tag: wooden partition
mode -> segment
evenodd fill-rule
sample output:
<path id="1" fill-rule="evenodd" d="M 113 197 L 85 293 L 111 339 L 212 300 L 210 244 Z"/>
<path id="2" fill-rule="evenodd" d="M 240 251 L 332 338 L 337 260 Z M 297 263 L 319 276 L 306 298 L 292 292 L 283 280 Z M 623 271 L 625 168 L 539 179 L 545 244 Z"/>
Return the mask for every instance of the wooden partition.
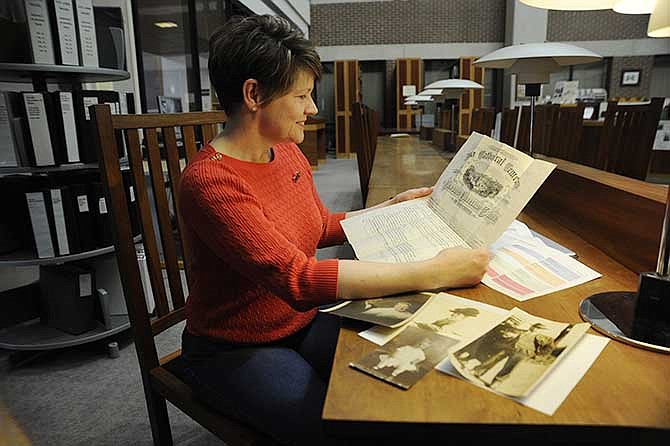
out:
<path id="1" fill-rule="evenodd" d="M 483 100 L 484 94 L 481 88 L 476 90 L 466 90 L 461 96 L 459 100 L 458 135 L 456 144 L 459 148 L 470 134 L 472 111 L 483 107 Z M 482 85 L 484 84 L 484 69 L 473 65 L 476 58 L 472 57 L 460 57 L 459 68 L 460 78 L 474 81 Z"/>
<path id="2" fill-rule="evenodd" d="M 396 121 L 398 130 L 418 130 L 415 124 L 415 116 L 421 113 L 419 110 L 415 110 L 410 106 L 404 105 L 403 86 L 415 85 L 417 95 L 423 88 L 423 61 L 420 59 L 398 59 L 396 62 L 396 103 L 397 117 Z"/>
<path id="3" fill-rule="evenodd" d="M 528 206 L 538 208 L 551 215 L 553 219 L 634 272 L 642 272 L 655 270 L 667 195 L 668 186 L 656 185 L 555 158 L 543 158 L 558 165 L 533 197 Z"/>
<path id="4" fill-rule="evenodd" d="M 335 61 L 335 81 L 334 85 L 335 99 L 336 125 L 336 153 L 338 158 L 341 157 L 345 158 L 350 157 L 353 152 L 350 145 L 351 137 L 351 112 L 352 104 L 361 101 L 361 81 L 359 63 L 357 60 L 349 60 L 345 61 Z"/>

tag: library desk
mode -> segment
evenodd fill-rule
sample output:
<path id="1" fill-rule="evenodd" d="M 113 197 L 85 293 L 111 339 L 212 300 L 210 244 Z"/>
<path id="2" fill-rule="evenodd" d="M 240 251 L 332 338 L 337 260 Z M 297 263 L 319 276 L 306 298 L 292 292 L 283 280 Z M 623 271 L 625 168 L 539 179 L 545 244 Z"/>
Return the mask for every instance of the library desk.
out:
<path id="1" fill-rule="evenodd" d="M 670 436 L 670 356 L 637 348 L 612 339 L 554 414 L 549 416 L 464 381 L 433 370 L 406 392 L 347 366 L 378 347 L 356 335 L 370 325 L 343 319 L 322 418 L 328 431 L 337 436 L 368 439 L 361 443 L 379 444 L 369 438 L 384 438 L 384 443 L 393 442 L 437 444 L 457 439 L 479 442 L 483 440 L 531 440 L 536 444 L 563 442 L 570 444 L 584 441 L 632 444 L 654 444 L 667 441 Z M 645 249 L 658 249 L 644 240 L 658 236 L 668 187 L 648 184 L 550 158 L 559 165 L 518 218 L 531 228 L 575 251 L 580 261 L 601 273 L 603 278 L 524 302 L 519 302 L 481 284 L 473 288 L 448 290 L 451 294 L 508 309 L 518 307 L 534 315 L 558 321 L 574 323 L 581 322 L 578 310 L 581 300 L 598 292 L 637 289 L 638 271 L 624 264 L 646 267 L 654 252 L 639 254 L 635 244 L 640 240 Z M 371 179 L 368 206 L 409 187 L 432 184 L 446 164 L 409 158 L 410 150 L 381 139 Z M 438 171 L 403 181 L 402 162 L 424 167 L 433 164 Z M 619 214 L 618 206 L 627 206 L 636 199 L 640 203 L 633 209 Z M 403 144 L 418 146 L 424 143 L 413 139 Z M 428 148 L 412 152 L 429 153 Z M 637 226 L 647 220 L 646 227 Z M 591 328 L 588 333 L 599 335 Z"/>

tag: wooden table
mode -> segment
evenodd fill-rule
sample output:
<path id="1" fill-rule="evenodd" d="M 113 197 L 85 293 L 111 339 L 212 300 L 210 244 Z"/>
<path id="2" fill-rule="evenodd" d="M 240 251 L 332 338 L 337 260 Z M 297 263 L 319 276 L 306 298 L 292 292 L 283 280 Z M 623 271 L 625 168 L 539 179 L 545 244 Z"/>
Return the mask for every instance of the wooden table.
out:
<path id="1" fill-rule="evenodd" d="M 661 443 L 670 433 L 670 356 L 640 349 L 612 340 L 552 417 L 548 416 L 468 383 L 433 370 L 409 390 L 404 391 L 352 369 L 347 365 L 374 350 L 375 345 L 357 336 L 357 332 L 368 327 L 345 319 L 340 335 L 323 413 L 325 427 L 334 435 L 350 437 L 384 437 L 384 444 L 395 441 L 407 444 L 435 444 L 457 439 L 479 443 L 488 438 L 497 442 L 504 439 L 529 440 L 541 444 L 550 440 L 568 442 L 605 440 L 635 444 Z M 524 302 L 518 302 L 483 285 L 468 289 L 450 290 L 452 294 L 509 309 L 516 306 L 534 315 L 562 322 L 581 322 L 577 307 L 583 298 L 599 292 L 636 289 L 638 275 L 586 239 L 608 222 L 602 219 L 583 220 L 580 227 L 570 230 L 553 218 L 567 205 L 573 209 L 592 208 L 602 195 L 567 190 L 561 199 L 548 200 L 546 190 L 535 198 L 519 217 L 530 227 L 577 252 L 580 261 L 600 272 L 604 277 L 579 286 Z M 409 187 L 433 184 L 448 161 L 437 156 L 431 146 L 414 138 L 400 140 L 380 138 L 370 183 L 368 206 Z M 617 189 L 645 200 L 649 218 L 656 219 L 655 212 L 664 205 L 668 187 L 654 185 L 643 191 L 636 190 L 640 182 L 612 175 L 602 187 L 614 195 Z M 584 167 L 564 163 L 553 175 L 560 180 L 544 183 L 549 187 L 560 185 Z M 608 216 L 612 227 L 632 226 L 636 222 L 618 218 L 616 208 Z M 620 248 L 619 257 L 624 258 L 637 249 L 633 246 L 628 249 Z M 597 177 L 592 171 L 580 176 L 585 182 L 590 176 Z M 361 443 L 379 444 L 368 438 Z M 619 245 L 631 244 L 625 240 L 619 240 Z M 653 228 L 661 223 L 652 221 Z"/>

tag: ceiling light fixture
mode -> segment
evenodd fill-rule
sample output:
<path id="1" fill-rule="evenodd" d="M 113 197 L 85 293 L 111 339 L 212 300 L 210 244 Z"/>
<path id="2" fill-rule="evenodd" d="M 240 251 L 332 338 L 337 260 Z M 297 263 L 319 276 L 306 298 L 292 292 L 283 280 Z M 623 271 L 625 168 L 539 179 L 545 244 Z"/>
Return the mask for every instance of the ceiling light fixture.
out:
<path id="1" fill-rule="evenodd" d="M 164 21 L 162 22 L 155 22 L 154 25 L 159 28 L 163 29 L 170 28 L 177 28 L 178 26 L 178 24 L 174 22 L 170 21 Z"/>
<path id="2" fill-rule="evenodd" d="M 670 37 L 670 1 L 664 0 L 659 0 L 656 4 L 649 21 L 647 33 L 649 37 L 659 38 Z"/>
<path id="3" fill-rule="evenodd" d="M 648 14 L 652 13 L 655 4 L 658 0 L 618 0 L 613 7 L 613 11 L 624 14 Z"/>
<path id="4" fill-rule="evenodd" d="M 546 9 L 559 10 L 570 10 L 575 11 L 594 10 L 611 9 L 616 1 L 617 0 L 521 0 L 521 3 L 534 7 Z"/>

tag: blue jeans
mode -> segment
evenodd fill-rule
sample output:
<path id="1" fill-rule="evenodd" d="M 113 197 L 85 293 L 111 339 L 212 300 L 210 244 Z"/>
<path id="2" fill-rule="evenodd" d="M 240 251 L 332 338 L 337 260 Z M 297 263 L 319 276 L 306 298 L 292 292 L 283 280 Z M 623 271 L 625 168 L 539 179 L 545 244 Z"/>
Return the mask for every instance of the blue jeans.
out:
<path id="1" fill-rule="evenodd" d="M 324 313 L 318 313 L 315 319 L 305 328 L 287 338 L 267 344 L 241 345 L 216 342 L 184 332 L 182 336 L 182 354 L 186 361 L 185 379 L 204 402 L 218 411 L 247 423 L 281 443 L 288 445 L 334 445 L 343 443 L 323 433 L 321 415 L 340 326 L 340 317 Z"/>

